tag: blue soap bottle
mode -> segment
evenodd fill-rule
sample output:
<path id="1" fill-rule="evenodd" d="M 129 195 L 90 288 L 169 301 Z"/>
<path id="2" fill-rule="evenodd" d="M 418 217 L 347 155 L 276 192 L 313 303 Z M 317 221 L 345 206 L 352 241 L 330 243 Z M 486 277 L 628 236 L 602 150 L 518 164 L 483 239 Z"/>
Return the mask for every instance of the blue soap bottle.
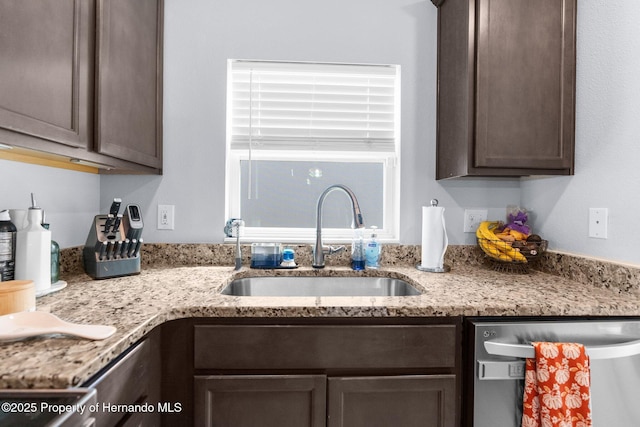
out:
<path id="1" fill-rule="evenodd" d="M 365 264 L 367 269 L 378 269 L 380 265 L 381 246 L 377 239 L 377 227 L 372 226 L 372 231 L 371 238 L 367 242 L 365 248 Z"/>
<path id="2" fill-rule="evenodd" d="M 352 269 L 358 271 L 366 269 L 365 268 L 364 239 L 363 230 L 362 228 L 358 228 L 354 230 L 354 236 L 352 244 L 352 252 L 351 256 L 352 260 Z"/>

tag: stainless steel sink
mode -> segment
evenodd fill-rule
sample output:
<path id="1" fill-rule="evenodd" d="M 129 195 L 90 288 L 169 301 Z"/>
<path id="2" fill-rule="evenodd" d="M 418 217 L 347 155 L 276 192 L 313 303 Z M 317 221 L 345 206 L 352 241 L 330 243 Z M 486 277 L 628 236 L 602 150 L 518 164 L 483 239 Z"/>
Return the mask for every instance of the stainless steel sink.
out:
<path id="1" fill-rule="evenodd" d="M 404 280 L 394 278 L 376 277 L 340 277 L 296 276 L 294 277 L 253 277 L 234 280 L 222 290 L 221 294 L 236 296 L 416 296 L 422 293 Z"/>

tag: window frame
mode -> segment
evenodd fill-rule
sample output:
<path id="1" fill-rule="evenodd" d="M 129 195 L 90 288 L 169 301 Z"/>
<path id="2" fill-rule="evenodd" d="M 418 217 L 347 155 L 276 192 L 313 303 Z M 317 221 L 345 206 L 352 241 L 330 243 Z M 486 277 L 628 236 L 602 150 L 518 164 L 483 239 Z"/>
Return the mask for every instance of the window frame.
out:
<path id="1" fill-rule="evenodd" d="M 367 224 L 367 214 L 363 212 L 365 226 L 377 225 L 378 240 L 384 243 L 399 243 L 400 203 L 400 87 L 401 70 L 399 65 L 394 65 L 396 72 L 394 95 L 394 134 L 393 151 L 356 151 L 340 149 L 333 151 L 274 149 L 263 150 L 257 149 L 232 148 L 231 140 L 232 114 L 232 90 L 230 82 L 227 83 L 227 122 L 225 156 L 225 218 L 241 218 L 241 160 L 309 161 L 352 162 L 362 162 L 381 163 L 383 167 L 383 212 L 384 224 Z M 254 242 L 313 243 L 316 237 L 315 225 L 311 228 L 253 227 L 245 227 L 240 240 Z M 349 228 L 334 228 L 322 227 L 323 242 L 350 243 L 353 237 L 353 231 Z M 226 237 L 224 242 L 233 242 L 235 238 Z M 229 60 L 229 79 L 230 73 L 232 60 Z"/>

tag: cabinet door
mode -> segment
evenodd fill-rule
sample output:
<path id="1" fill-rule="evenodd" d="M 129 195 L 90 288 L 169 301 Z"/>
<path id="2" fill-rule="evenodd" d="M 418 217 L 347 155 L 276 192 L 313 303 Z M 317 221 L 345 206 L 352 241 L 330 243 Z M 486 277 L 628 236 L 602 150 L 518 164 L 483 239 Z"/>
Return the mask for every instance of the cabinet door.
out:
<path id="1" fill-rule="evenodd" d="M 475 167 L 551 169 L 568 169 L 573 167 L 575 80 L 575 0 L 477 0 L 477 21 L 476 128 Z"/>
<path id="2" fill-rule="evenodd" d="M 160 169 L 162 165 L 162 51 L 163 29 L 163 0 L 99 0 L 97 12 L 96 150 L 103 154 Z"/>
<path id="3" fill-rule="evenodd" d="M 0 128 L 75 147 L 87 147 L 92 128 L 93 54 L 93 8 L 90 0 L 3 0 L 0 4 L 0 59 L 0 105 Z M 38 148 L 45 149 L 47 142 L 40 142 Z"/>
<path id="4" fill-rule="evenodd" d="M 157 426 L 160 422 L 160 414 L 156 411 L 144 412 L 128 411 L 126 405 L 145 404 L 157 409 L 160 401 L 160 354 L 158 332 L 152 332 L 149 337 L 134 347 L 107 369 L 88 381 L 85 385 L 96 389 L 98 406 L 99 410 L 95 412 L 95 427 L 124 426 Z"/>
<path id="5" fill-rule="evenodd" d="M 231 376 L 196 376 L 194 381 L 195 401 L 195 424 L 200 426 L 221 427 L 306 427 L 316 427 L 325 426 L 326 412 L 326 377 L 321 375 Z"/>
<path id="6" fill-rule="evenodd" d="M 414 427 L 452 427 L 456 425 L 455 396 L 455 375 L 430 375 L 424 376 L 375 377 L 338 377 L 329 379 L 329 404 L 328 411 L 329 427 L 386 427 L 391 426 Z"/>

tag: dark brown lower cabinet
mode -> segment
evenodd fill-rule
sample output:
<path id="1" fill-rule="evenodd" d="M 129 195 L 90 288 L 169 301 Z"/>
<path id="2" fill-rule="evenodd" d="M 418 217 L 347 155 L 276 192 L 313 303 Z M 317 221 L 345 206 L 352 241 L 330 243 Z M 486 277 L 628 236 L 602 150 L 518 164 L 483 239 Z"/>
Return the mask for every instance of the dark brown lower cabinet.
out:
<path id="1" fill-rule="evenodd" d="M 181 413 L 163 414 L 161 424 L 217 427 L 325 427 L 386 427 L 391 426 L 454 427 L 460 424 L 461 386 L 461 322 L 460 318 L 328 319 L 272 319 L 231 318 L 227 319 L 184 319 L 164 324 L 162 329 L 163 355 L 162 400 L 182 403 Z"/>
<path id="2" fill-rule="evenodd" d="M 237 427 L 377 427 L 397 426 L 408 427 L 449 427 L 455 425 L 455 400 L 456 380 L 455 375 L 425 375 L 346 377 L 328 377 L 324 375 L 212 375 L 208 376 L 196 376 L 194 380 L 195 412 L 196 425 L 210 427 L 232 426 Z"/>
<path id="3" fill-rule="evenodd" d="M 194 380 L 195 392 L 195 418 L 200 426 L 269 427 L 324 427 L 326 416 L 326 377 L 322 375 L 239 375 L 219 375 L 215 376 L 196 376 Z"/>
<path id="4" fill-rule="evenodd" d="M 158 404 L 161 400 L 160 377 L 161 379 L 159 330 L 154 330 L 146 338 L 134 345 L 115 361 L 84 384 L 84 387 L 94 388 L 97 393 L 97 411 L 94 411 L 95 427 L 109 427 L 113 426 L 126 427 L 131 426 L 142 427 L 146 426 L 153 427 L 160 425 L 161 421 Z"/>
<path id="5" fill-rule="evenodd" d="M 328 409 L 328 427 L 386 427 L 391 426 L 414 427 L 447 427 L 455 425 L 455 398 L 456 382 L 454 375 L 415 375 L 417 376 L 363 377 L 343 377 L 329 378 Z"/>

